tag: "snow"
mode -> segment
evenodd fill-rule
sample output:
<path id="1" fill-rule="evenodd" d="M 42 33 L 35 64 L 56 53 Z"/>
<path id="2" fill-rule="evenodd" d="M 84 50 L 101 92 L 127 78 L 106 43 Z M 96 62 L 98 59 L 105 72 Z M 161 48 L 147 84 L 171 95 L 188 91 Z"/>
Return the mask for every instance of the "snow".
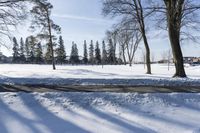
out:
<path id="1" fill-rule="evenodd" d="M 196 93 L 175 93 L 167 94 L 155 93 L 149 94 L 127 93 L 84 93 L 76 92 L 67 93 L 62 92 L 36 93 L 0 93 L 0 133 L 74 133 L 118 133 L 190 133 L 200 133 L 200 94 Z"/>
<path id="2" fill-rule="evenodd" d="M 0 94 L 0 133 L 85 133 L 140 133 L 174 133 L 178 132 L 185 133 L 200 133 L 200 93 L 148 93 L 144 94 L 134 93 L 117 93 L 95 92 L 91 93 L 77 92 L 50 92 L 40 93 L 4 92 Z M 79 66 L 63 65 L 57 66 L 57 70 L 52 70 L 52 65 L 34 65 L 0 64 L 0 84 L 34 84 L 73 85 L 129 85 L 166 86 L 191 86 L 200 86 L 200 66 L 186 66 L 186 73 L 188 74 L 188 78 L 171 78 L 174 72 L 174 66 L 170 66 L 170 70 L 168 71 L 167 65 L 152 64 L 152 70 L 153 74 L 151 75 L 144 74 L 146 70 L 145 70 L 143 65 L 135 65 L 132 67 L 122 65 L 120 66 L 109 65 L 102 68 L 102 66 Z"/>
<path id="3" fill-rule="evenodd" d="M 103 66 L 78 65 L 80 66 L 62 65 L 57 66 L 57 70 L 52 70 L 52 65 L 30 65 L 4 64 L 0 64 L 0 83 L 9 84 L 59 84 L 59 85 L 63 84 L 68 85 L 66 84 L 83 85 L 111 85 L 115 84 L 120 85 L 143 85 L 172 86 L 172 85 L 177 86 L 200 86 L 200 66 L 190 66 L 186 65 L 185 69 L 189 77 L 184 79 L 178 78 L 175 79 L 171 78 L 174 73 L 174 66 L 171 64 L 169 72 L 166 64 L 152 64 L 152 70 L 153 74 L 149 75 L 145 74 L 146 70 L 145 70 L 143 65 L 133 65 L 133 67 L 126 66 L 122 65 L 109 65 L 102 67 Z"/>

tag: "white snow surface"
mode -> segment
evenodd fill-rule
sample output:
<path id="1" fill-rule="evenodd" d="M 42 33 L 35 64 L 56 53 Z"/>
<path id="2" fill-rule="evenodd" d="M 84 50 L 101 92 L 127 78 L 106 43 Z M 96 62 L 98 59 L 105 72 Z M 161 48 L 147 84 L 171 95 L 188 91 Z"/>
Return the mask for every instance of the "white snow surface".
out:
<path id="1" fill-rule="evenodd" d="M 0 83 L 9 84 L 63 84 L 94 85 L 99 84 L 106 85 L 104 84 L 137 85 L 171 85 L 200 86 L 200 66 L 187 66 L 185 67 L 188 78 L 180 79 L 182 78 L 174 78 L 176 79 L 171 78 L 174 73 L 174 66 L 171 64 L 170 69 L 168 72 L 168 68 L 166 64 L 152 64 L 152 75 L 145 74 L 146 70 L 144 69 L 144 65 L 133 65 L 132 67 L 121 65 L 107 65 L 102 68 L 102 66 L 81 65 L 77 66 L 65 65 L 58 65 L 56 70 L 52 70 L 52 65 L 28 65 L 6 64 L 0 64 Z"/>
<path id="2" fill-rule="evenodd" d="M 194 93 L 176 93 L 166 94 L 155 93 L 149 94 L 127 93 L 85 93 L 75 92 L 65 93 L 61 92 L 37 93 L 6 93 L 0 93 L 0 133 L 200 133 L 200 94 Z"/>

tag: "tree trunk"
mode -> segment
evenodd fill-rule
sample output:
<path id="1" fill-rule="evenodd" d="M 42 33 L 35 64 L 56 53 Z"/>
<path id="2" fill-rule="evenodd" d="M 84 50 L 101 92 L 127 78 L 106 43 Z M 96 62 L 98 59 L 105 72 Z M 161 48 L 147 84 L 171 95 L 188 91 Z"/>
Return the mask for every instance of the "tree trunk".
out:
<path id="1" fill-rule="evenodd" d="M 124 65 L 128 64 L 126 63 L 126 59 L 124 51 L 123 50 L 123 55 Z"/>
<path id="2" fill-rule="evenodd" d="M 175 65 L 175 69 L 176 69 L 175 73 L 173 77 L 186 77 L 186 75 L 184 67 L 183 57 L 181 47 L 180 45 L 179 34 L 176 30 L 176 29 L 171 22 L 168 23 L 170 23 L 168 27 L 169 29 L 169 36 L 172 49 L 173 56 Z"/>
<path id="3" fill-rule="evenodd" d="M 145 73 L 150 74 L 151 74 L 151 65 L 150 54 L 150 50 L 146 35 L 146 32 L 144 20 L 143 8 L 142 5 L 141 0 L 134 0 L 134 2 L 136 10 L 138 21 L 140 25 L 140 28 L 144 43 L 146 51 L 146 58 L 147 72 Z"/>
<path id="4" fill-rule="evenodd" d="M 147 39 L 145 32 L 144 30 L 144 34 L 142 34 L 145 47 L 146 53 L 146 62 L 147 70 L 147 74 L 151 74 L 151 65 L 150 54 L 150 50 Z"/>
<path id="5" fill-rule="evenodd" d="M 181 48 L 180 43 L 180 32 L 183 16 L 183 6 L 185 1 L 184 0 L 174 1 L 170 1 L 164 0 L 166 6 L 167 12 L 167 17 L 168 29 L 169 37 L 172 49 L 173 56 L 175 65 L 175 69 L 176 69 L 175 73 L 173 77 L 186 77 L 186 75 L 184 67 L 183 57 Z"/>
<path id="6" fill-rule="evenodd" d="M 49 16 L 49 13 L 47 9 L 47 11 L 48 25 L 49 37 L 50 35 L 49 39 L 49 43 L 51 51 L 52 56 L 51 54 L 52 58 L 52 62 L 53 70 L 56 70 L 55 63 L 54 51 L 53 46 L 52 36 L 51 29 L 51 24 Z"/>

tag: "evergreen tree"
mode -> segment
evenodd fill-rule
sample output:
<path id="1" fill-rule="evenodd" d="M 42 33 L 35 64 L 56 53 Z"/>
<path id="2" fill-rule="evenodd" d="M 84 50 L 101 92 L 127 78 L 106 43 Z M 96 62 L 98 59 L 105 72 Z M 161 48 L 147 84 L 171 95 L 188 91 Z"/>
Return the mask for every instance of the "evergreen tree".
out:
<path id="1" fill-rule="evenodd" d="M 112 39 L 109 39 L 108 47 L 109 45 L 108 54 L 108 63 L 110 64 L 114 64 L 115 60 L 116 56 L 115 58 L 115 54 L 114 50 L 115 52 L 113 44 Z"/>
<path id="2" fill-rule="evenodd" d="M 46 46 L 45 60 L 46 63 L 49 64 L 52 62 L 52 58 L 51 49 L 49 43 L 46 44 L 47 48 Z"/>
<path id="3" fill-rule="evenodd" d="M 66 57 L 66 53 L 64 45 L 64 41 L 63 40 L 61 35 L 59 38 L 59 45 L 57 49 L 56 48 L 57 62 L 62 64 L 65 63 Z"/>
<path id="4" fill-rule="evenodd" d="M 34 36 L 30 36 L 28 39 L 28 44 L 30 47 L 30 54 L 29 59 L 28 59 L 30 63 L 35 63 L 35 57 L 36 53 L 35 52 L 35 48 L 37 44 L 37 40 Z"/>
<path id="5" fill-rule="evenodd" d="M 84 51 L 83 60 L 84 64 L 87 64 L 88 62 L 88 57 L 87 46 L 86 39 L 84 42 Z"/>
<path id="6" fill-rule="evenodd" d="M 30 63 L 33 63 L 31 64 L 35 63 L 35 59 L 34 52 L 32 51 L 30 51 L 30 57 L 29 59 Z"/>
<path id="7" fill-rule="evenodd" d="M 35 50 L 35 61 L 38 65 L 39 64 L 43 63 L 43 55 L 42 46 L 40 42 L 38 43 L 37 44 Z"/>
<path id="8" fill-rule="evenodd" d="M 53 69 L 54 70 L 56 69 L 55 64 L 54 46 L 53 39 L 53 31 L 60 33 L 61 29 L 60 26 L 56 25 L 51 17 L 51 13 L 53 8 L 53 5 L 47 0 L 40 0 L 35 2 L 39 4 L 36 4 L 34 5 L 31 11 L 31 14 L 32 12 L 34 18 L 31 27 L 34 28 L 38 27 L 42 27 L 43 30 L 41 31 L 40 35 L 43 34 L 43 39 L 48 40 L 48 45 L 50 46 L 47 46 L 51 53 L 51 58 Z"/>
<path id="9" fill-rule="evenodd" d="M 105 42 L 104 40 L 102 43 L 102 64 L 106 64 L 107 62 L 107 54 Z"/>
<path id="10" fill-rule="evenodd" d="M 94 64 L 94 48 L 93 41 L 92 39 L 90 44 L 89 51 L 89 62 L 92 64 Z"/>
<path id="11" fill-rule="evenodd" d="M 20 47 L 19 51 L 20 57 L 20 62 L 23 63 L 26 61 L 25 54 L 25 47 L 24 42 L 22 37 L 20 40 Z"/>
<path id="12" fill-rule="evenodd" d="M 70 62 L 73 64 L 75 64 L 79 63 L 79 58 L 77 45 L 73 42 L 72 41 L 72 46 L 70 58 Z"/>
<path id="13" fill-rule="evenodd" d="M 14 36 L 13 41 L 13 63 L 18 63 L 19 61 L 20 54 L 19 53 L 19 46 L 17 42 L 17 40 Z"/>
<path id="14" fill-rule="evenodd" d="M 26 62 L 29 62 L 30 56 L 30 48 L 28 38 L 26 38 L 25 45 L 25 54 Z"/>
<path id="15" fill-rule="evenodd" d="M 95 60 L 96 64 L 100 64 L 101 62 L 101 54 L 98 41 L 96 42 L 95 53 Z"/>

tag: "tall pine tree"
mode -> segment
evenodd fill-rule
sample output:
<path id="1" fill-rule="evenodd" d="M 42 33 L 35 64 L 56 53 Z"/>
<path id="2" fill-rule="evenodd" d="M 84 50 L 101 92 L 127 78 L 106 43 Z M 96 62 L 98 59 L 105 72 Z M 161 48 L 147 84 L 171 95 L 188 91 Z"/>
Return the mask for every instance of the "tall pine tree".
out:
<path id="1" fill-rule="evenodd" d="M 53 7 L 49 1 L 47 0 L 37 0 L 35 6 L 34 5 L 30 13 L 32 13 L 34 18 L 31 26 L 32 28 L 41 27 L 42 27 L 42 30 L 40 34 L 40 36 L 41 34 L 43 39 L 48 40 L 48 46 L 47 46 L 50 51 L 51 55 L 51 59 L 53 68 L 54 71 L 56 69 L 55 64 L 54 50 L 53 35 L 53 30 L 58 33 L 62 30 L 61 29 L 58 25 L 57 26 L 51 18 L 51 14 Z"/>
<path id="2" fill-rule="evenodd" d="M 48 64 L 52 63 L 52 58 L 51 49 L 49 43 L 47 43 L 46 46 L 46 51 L 45 55 L 44 59 L 45 57 L 45 62 Z"/>
<path id="3" fill-rule="evenodd" d="M 20 40 L 20 44 L 19 55 L 20 55 L 19 59 L 21 63 L 24 63 L 26 61 L 25 54 L 25 45 L 22 37 Z"/>
<path id="4" fill-rule="evenodd" d="M 43 55 L 42 46 L 40 42 L 38 43 L 37 44 L 35 50 L 35 61 L 38 65 L 39 64 L 43 63 L 44 59 L 43 61 Z"/>
<path id="5" fill-rule="evenodd" d="M 107 54 L 105 41 L 102 41 L 102 64 L 106 64 L 107 62 Z"/>
<path id="6" fill-rule="evenodd" d="M 36 56 L 35 52 L 35 48 L 37 44 L 37 40 L 34 36 L 30 36 L 29 38 L 28 36 L 28 43 L 30 47 L 30 55 L 29 59 L 30 63 L 35 63 L 35 54 Z"/>
<path id="7" fill-rule="evenodd" d="M 84 51 L 83 60 L 84 64 L 88 64 L 88 56 L 87 47 L 87 43 L 85 39 L 84 44 Z"/>
<path id="8" fill-rule="evenodd" d="M 115 52 L 113 44 L 112 39 L 109 39 L 108 48 L 109 48 L 108 51 L 108 63 L 110 64 L 114 64 L 115 62 L 116 56 L 115 58 L 115 54 L 114 50 Z"/>
<path id="9" fill-rule="evenodd" d="M 96 42 L 95 53 L 95 60 L 96 64 L 100 64 L 101 62 L 101 54 L 98 41 Z"/>
<path id="10" fill-rule="evenodd" d="M 19 46 L 16 38 L 14 36 L 13 41 L 13 63 L 19 63 L 19 56 L 20 58 L 19 50 Z"/>
<path id="11" fill-rule="evenodd" d="M 64 45 L 64 40 L 63 42 L 62 36 L 59 37 L 58 48 L 56 49 L 56 53 L 57 57 L 56 58 L 58 63 L 62 64 L 65 63 L 66 57 L 66 53 Z"/>
<path id="12" fill-rule="evenodd" d="M 73 64 L 78 64 L 79 62 L 79 58 L 77 45 L 73 42 L 72 41 L 72 46 L 70 58 L 70 62 Z"/>
<path id="13" fill-rule="evenodd" d="M 89 62 L 92 64 L 94 64 L 94 48 L 93 41 L 92 39 L 90 44 L 89 51 Z"/>
<path id="14" fill-rule="evenodd" d="M 25 54 L 26 62 L 28 63 L 29 62 L 30 54 L 30 47 L 29 43 L 28 38 L 26 38 L 25 45 Z"/>

